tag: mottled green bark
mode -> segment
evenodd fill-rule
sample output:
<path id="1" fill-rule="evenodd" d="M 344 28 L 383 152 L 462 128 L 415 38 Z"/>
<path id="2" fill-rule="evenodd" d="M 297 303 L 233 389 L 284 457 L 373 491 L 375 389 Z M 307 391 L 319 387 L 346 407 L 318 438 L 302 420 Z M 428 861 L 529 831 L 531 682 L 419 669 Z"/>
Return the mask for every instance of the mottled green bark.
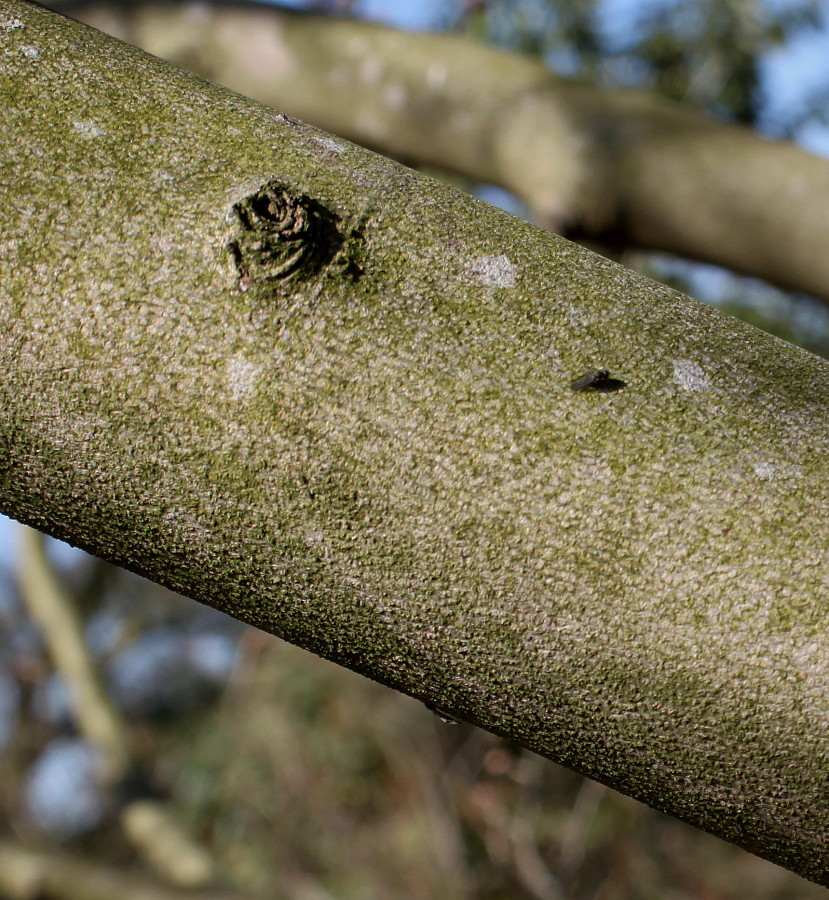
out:
<path id="1" fill-rule="evenodd" d="M 536 59 L 505 53 L 454 35 L 405 33 L 361 22 L 300 14 L 267 7 L 145 2 L 116 7 L 77 4 L 78 13 L 154 53 L 326 129 L 405 160 L 438 166 L 509 188 L 524 198 L 539 220 L 560 232 L 589 239 L 660 250 L 727 267 L 829 301 L 829 259 L 824 238 L 829 229 L 829 162 L 785 141 L 768 141 L 749 129 L 719 122 L 646 92 L 603 89 L 558 78 Z"/>
<path id="2" fill-rule="evenodd" d="M 829 883 L 829 793 L 826 770 L 829 679 L 826 449 L 829 444 L 829 364 L 462 194 L 19 0 L 0 0 L 0 180 L 0 297 L 4 326 L 0 343 L 0 506 L 5 512 L 528 747 L 824 883 Z M 627 384 L 614 392 L 569 390 L 571 380 L 599 367 Z"/>

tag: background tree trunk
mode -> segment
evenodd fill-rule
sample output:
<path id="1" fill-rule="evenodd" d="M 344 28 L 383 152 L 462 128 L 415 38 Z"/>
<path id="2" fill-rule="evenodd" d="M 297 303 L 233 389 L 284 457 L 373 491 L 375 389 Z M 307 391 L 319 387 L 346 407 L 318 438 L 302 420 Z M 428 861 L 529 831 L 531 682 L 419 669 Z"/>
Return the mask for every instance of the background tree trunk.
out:
<path id="1" fill-rule="evenodd" d="M 0 391 L 0 506 L 7 513 L 605 782 L 822 883 L 829 883 L 829 798 L 826 788 L 828 674 L 826 445 L 829 440 L 829 364 L 458 192 L 174 68 L 33 5 L 2 0 L 3 91 L 0 295 L 5 323 L 0 354 L 6 376 Z M 573 392 L 570 381 L 594 369 L 608 369 L 615 382 Z"/>

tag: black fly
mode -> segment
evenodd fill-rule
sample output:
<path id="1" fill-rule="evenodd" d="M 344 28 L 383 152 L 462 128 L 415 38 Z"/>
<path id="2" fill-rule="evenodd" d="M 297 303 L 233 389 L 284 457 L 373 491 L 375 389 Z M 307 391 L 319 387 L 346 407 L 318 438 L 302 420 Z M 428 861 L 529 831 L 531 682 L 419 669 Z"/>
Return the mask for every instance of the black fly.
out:
<path id="1" fill-rule="evenodd" d="M 596 387 L 607 381 L 609 377 L 609 371 L 604 369 L 599 370 L 590 371 L 571 383 L 570 388 L 575 391 L 581 391 L 591 387 Z"/>
<path id="2" fill-rule="evenodd" d="M 610 378 L 609 370 L 603 369 L 588 372 L 570 384 L 570 389 L 574 391 L 582 391 L 591 389 L 600 392 L 609 392 L 619 390 L 625 387 L 626 383 L 620 379 Z"/>

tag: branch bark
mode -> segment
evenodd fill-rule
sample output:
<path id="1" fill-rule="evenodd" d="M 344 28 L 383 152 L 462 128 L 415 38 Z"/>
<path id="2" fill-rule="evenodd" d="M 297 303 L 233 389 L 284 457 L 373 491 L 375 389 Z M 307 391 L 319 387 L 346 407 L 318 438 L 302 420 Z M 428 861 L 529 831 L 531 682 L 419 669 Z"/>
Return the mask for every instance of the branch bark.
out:
<path id="1" fill-rule="evenodd" d="M 664 251 L 715 264 L 829 301 L 829 261 L 824 238 L 829 229 L 829 162 L 785 142 L 771 142 L 746 129 L 721 123 L 644 92 L 601 89 L 556 77 L 537 60 L 507 54 L 452 35 L 412 34 L 354 21 L 260 8 L 148 3 L 121 7 L 80 6 L 76 14 L 156 54 L 324 128 L 410 162 L 439 166 L 508 188 L 523 198 L 542 223 L 569 236 Z"/>
<path id="2" fill-rule="evenodd" d="M 0 127 L 1 255 L 0 507 L 4 512 L 521 744 L 825 884 L 829 884 L 829 796 L 826 780 L 829 668 L 826 448 L 829 444 L 829 364 L 460 193 L 20 0 L 0 0 L 4 110 Z M 570 390 L 572 379 L 599 367 L 625 386 Z"/>

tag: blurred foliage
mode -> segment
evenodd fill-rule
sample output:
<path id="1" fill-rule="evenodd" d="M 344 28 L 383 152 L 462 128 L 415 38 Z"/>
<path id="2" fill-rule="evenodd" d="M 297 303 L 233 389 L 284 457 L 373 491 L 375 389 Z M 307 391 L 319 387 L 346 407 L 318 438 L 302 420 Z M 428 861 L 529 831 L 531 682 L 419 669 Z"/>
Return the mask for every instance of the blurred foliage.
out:
<path id="1" fill-rule="evenodd" d="M 807 900 L 827 896 L 825 891 L 737 849 L 473 727 L 446 725 L 420 704 L 272 638 L 250 631 L 242 641 L 236 672 L 216 715 L 205 720 L 200 731 L 181 730 L 177 767 L 171 774 L 176 797 L 237 882 L 271 896 L 296 897 L 316 882 L 326 896 L 356 900 L 455 898 L 498 900 L 577 898 L 723 898 Z M 284 893 L 267 894 L 278 883 Z"/>
<path id="2" fill-rule="evenodd" d="M 614 257 L 624 265 L 680 291 L 705 299 L 722 310 L 790 343 L 800 346 L 814 354 L 829 358 L 829 306 L 807 295 L 787 293 L 756 279 L 735 275 L 717 267 L 695 263 L 662 254 L 639 251 L 622 251 Z"/>
<path id="3" fill-rule="evenodd" d="M 822 28 L 825 5 L 818 0 L 792 0 L 772 5 L 768 0 L 647 0 L 637 3 L 608 3 L 601 0 L 486 0 L 468 5 L 457 25 L 470 33 L 510 49 L 543 57 L 556 71 L 607 86 L 643 87 L 726 120 L 755 125 L 763 100 L 758 71 L 764 54 L 806 31 Z M 825 90 L 818 90 L 796 124 L 826 116 Z M 791 134 L 792 122 L 778 124 L 782 133 Z"/>

